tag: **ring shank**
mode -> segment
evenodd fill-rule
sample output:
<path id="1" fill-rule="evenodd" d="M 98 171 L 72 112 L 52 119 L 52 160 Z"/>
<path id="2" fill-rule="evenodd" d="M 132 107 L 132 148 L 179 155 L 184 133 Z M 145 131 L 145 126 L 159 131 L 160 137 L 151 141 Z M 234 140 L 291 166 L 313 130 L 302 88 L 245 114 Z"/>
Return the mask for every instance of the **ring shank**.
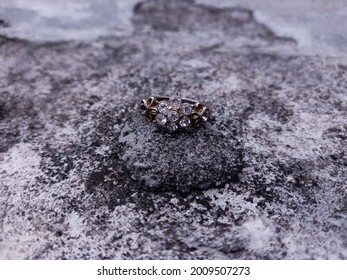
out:
<path id="1" fill-rule="evenodd" d="M 180 99 L 183 101 L 181 102 L 184 102 L 189 103 L 193 105 L 198 103 L 202 104 L 199 101 L 191 99 L 185 98 Z M 159 101 L 157 102 L 164 101 L 169 101 L 170 97 L 161 97 L 155 96 L 155 98 Z"/>

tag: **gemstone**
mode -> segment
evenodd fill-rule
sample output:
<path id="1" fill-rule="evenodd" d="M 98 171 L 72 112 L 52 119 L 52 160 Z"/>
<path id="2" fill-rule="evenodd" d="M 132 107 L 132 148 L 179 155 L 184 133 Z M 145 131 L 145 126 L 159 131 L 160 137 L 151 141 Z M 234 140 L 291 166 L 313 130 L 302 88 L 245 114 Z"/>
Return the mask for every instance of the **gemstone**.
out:
<path id="1" fill-rule="evenodd" d="M 182 110 L 183 115 L 187 116 L 191 114 L 192 110 L 192 109 L 191 105 L 187 103 L 183 103 L 181 107 L 181 112 Z"/>
<path id="2" fill-rule="evenodd" d="M 171 98 L 170 96 L 169 103 L 169 104 L 171 107 L 178 108 L 180 107 L 182 99 L 177 96 L 172 96 Z"/>
<path id="3" fill-rule="evenodd" d="M 140 108 L 140 112 L 142 116 L 146 116 L 148 114 L 148 110 L 146 106 L 142 105 Z"/>
<path id="4" fill-rule="evenodd" d="M 171 132 L 173 132 L 177 130 L 178 128 L 178 127 L 175 123 L 171 122 L 170 121 L 167 125 L 167 129 Z"/>
<path id="5" fill-rule="evenodd" d="M 167 119 L 164 114 L 160 113 L 156 115 L 155 119 L 158 125 L 163 126 L 167 123 Z"/>
<path id="6" fill-rule="evenodd" d="M 191 122 L 190 118 L 186 116 L 184 117 L 180 120 L 180 125 L 182 128 L 186 128 L 190 126 Z"/>
<path id="7" fill-rule="evenodd" d="M 168 103 L 165 101 L 161 101 L 158 106 L 158 110 L 160 113 L 164 113 L 165 114 L 168 108 Z"/>
<path id="8" fill-rule="evenodd" d="M 170 111 L 167 112 L 167 116 L 169 121 L 171 122 L 175 122 L 179 119 L 179 115 L 178 112 L 170 110 Z"/>

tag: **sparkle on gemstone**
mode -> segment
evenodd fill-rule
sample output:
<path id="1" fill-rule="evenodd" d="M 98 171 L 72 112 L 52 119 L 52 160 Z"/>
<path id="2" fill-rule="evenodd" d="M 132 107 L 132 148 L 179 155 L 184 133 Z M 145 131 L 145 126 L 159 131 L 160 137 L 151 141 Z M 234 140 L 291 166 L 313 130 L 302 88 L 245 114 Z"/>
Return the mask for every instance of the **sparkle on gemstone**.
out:
<path id="1" fill-rule="evenodd" d="M 171 96 L 173 97 L 170 97 L 169 101 L 169 105 L 175 108 L 179 108 L 181 104 L 181 100 L 182 101 L 180 97 L 176 96 Z"/>
<path id="2" fill-rule="evenodd" d="M 161 101 L 158 106 L 158 110 L 160 113 L 164 113 L 165 114 L 168 108 L 168 102 L 164 101 Z"/>
<path id="3" fill-rule="evenodd" d="M 169 121 L 171 122 L 175 122 L 179 119 L 179 115 L 178 112 L 170 110 L 170 111 L 167 112 L 167 116 Z"/>
<path id="4" fill-rule="evenodd" d="M 167 119 L 164 114 L 160 113 L 156 115 L 155 119 L 158 125 L 163 126 L 167 123 Z"/>
<path id="5" fill-rule="evenodd" d="M 167 125 L 167 129 L 171 132 L 173 132 L 177 130 L 178 128 L 178 127 L 175 123 L 171 122 L 170 121 Z"/>
<path id="6" fill-rule="evenodd" d="M 186 128 L 190 126 L 191 121 L 189 117 L 186 116 L 184 117 L 180 120 L 180 125 L 182 128 Z"/>
<path id="7" fill-rule="evenodd" d="M 181 110 L 183 114 L 183 115 L 187 116 L 191 114 L 192 110 L 192 106 L 191 105 L 187 103 L 183 103 L 181 106 Z"/>
<path id="8" fill-rule="evenodd" d="M 202 115 L 202 121 L 205 122 L 208 120 L 209 116 L 209 110 L 207 109 L 206 108 Z"/>

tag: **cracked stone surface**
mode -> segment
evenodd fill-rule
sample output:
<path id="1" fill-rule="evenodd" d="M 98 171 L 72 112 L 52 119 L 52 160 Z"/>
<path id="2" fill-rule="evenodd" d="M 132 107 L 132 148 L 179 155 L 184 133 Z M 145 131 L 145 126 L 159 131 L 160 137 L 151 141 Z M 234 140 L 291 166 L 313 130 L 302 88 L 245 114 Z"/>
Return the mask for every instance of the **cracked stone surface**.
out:
<path id="1" fill-rule="evenodd" d="M 4 1 L 0 8 L 0 258 L 5 259 L 347 259 L 347 60 L 341 42 L 347 39 L 341 26 L 337 29 L 340 35 L 322 43 L 329 52 L 317 52 L 317 29 L 308 30 L 315 43 L 311 50 L 302 36 L 287 36 L 260 19 L 258 11 L 264 11 L 268 1 L 258 7 L 234 4 L 213 6 L 213 1 L 120 1 L 101 4 L 91 0 L 80 4 L 76 1 L 68 0 L 54 8 L 54 1 L 38 1 L 29 6 L 21 2 Z M 169 95 L 178 90 L 183 97 L 198 99 L 213 106 L 213 119 L 198 131 L 167 134 L 144 120 L 134 106 L 139 99 L 153 95 Z M 301 1 L 304 8 L 321 3 L 322 9 L 308 16 L 317 20 L 326 2 Z M 28 26 L 35 27 L 36 32 L 28 33 Z M 334 8 L 325 10 L 326 15 L 333 14 Z"/>

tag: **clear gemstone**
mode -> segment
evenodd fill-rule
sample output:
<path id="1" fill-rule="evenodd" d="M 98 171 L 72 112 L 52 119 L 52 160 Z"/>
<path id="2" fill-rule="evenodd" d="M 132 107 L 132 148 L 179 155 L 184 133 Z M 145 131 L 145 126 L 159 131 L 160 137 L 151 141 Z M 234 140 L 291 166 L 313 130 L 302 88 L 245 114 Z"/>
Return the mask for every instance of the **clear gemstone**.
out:
<path id="1" fill-rule="evenodd" d="M 161 101 L 158 106 L 158 110 L 160 113 L 164 113 L 165 114 L 168 108 L 168 103 L 165 101 Z"/>
<path id="2" fill-rule="evenodd" d="M 167 119 L 164 114 L 160 113 L 156 115 L 155 119 L 158 125 L 163 126 L 167 123 Z"/>
<path id="3" fill-rule="evenodd" d="M 169 105 L 175 108 L 179 108 L 181 104 L 181 100 L 182 101 L 180 97 L 176 96 L 172 96 L 169 100 Z"/>
<path id="4" fill-rule="evenodd" d="M 170 110 L 170 111 L 167 112 L 167 116 L 169 121 L 171 122 L 175 122 L 179 119 L 179 115 L 178 112 Z"/>
<path id="5" fill-rule="evenodd" d="M 169 122 L 167 125 L 167 129 L 171 132 L 173 132 L 177 130 L 178 128 L 178 127 L 175 123 Z"/>
<path id="6" fill-rule="evenodd" d="M 183 103 L 181 107 L 181 112 L 182 110 L 183 115 L 187 116 L 191 114 L 192 110 L 192 106 L 191 105 L 187 103 Z"/>
<path id="7" fill-rule="evenodd" d="M 180 125 L 182 128 L 186 128 L 190 126 L 191 121 L 190 118 L 185 116 L 186 117 L 183 117 L 180 121 Z"/>

